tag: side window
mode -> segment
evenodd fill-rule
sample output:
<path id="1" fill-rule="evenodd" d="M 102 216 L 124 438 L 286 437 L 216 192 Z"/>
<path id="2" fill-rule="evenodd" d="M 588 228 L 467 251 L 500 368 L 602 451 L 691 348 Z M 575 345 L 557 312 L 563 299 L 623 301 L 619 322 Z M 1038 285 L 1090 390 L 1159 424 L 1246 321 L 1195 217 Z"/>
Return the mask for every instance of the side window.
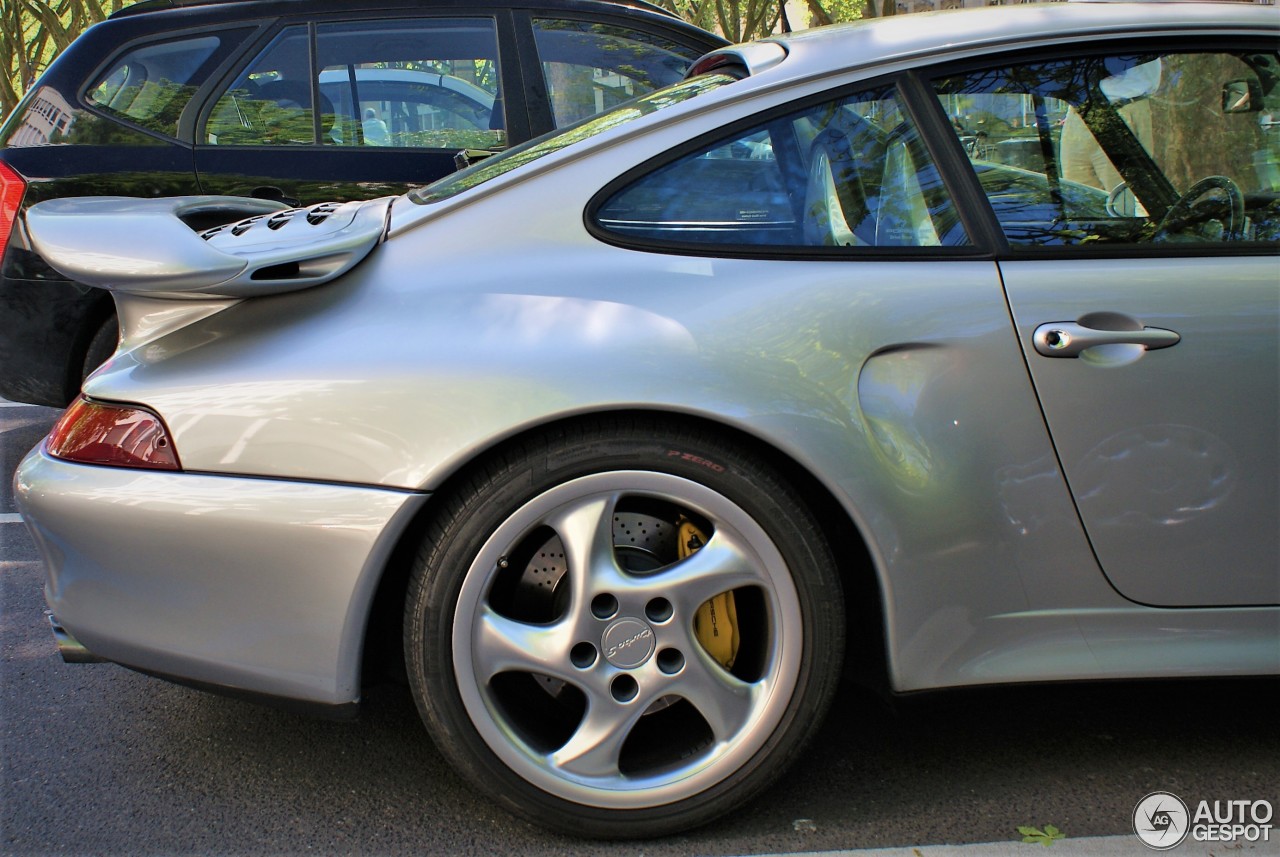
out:
<path id="1" fill-rule="evenodd" d="M 105 112 L 131 121 L 147 129 L 172 137 L 177 137 L 179 118 L 197 88 L 228 47 L 238 42 L 243 32 L 230 32 L 146 45 L 127 52 L 108 68 L 87 90 L 86 99 L 92 105 Z"/>
<path id="2" fill-rule="evenodd" d="M 463 149 L 496 149 L 506 145 L 505 120 L 500 96 L 496 25 L 492 19 L 417 19 L 325 25 L 317 28 L 320 91 L 325 110 L 332 108 L 337 118 L 332 130 L 321 139 L 327 145 Z"/>
<path id="3" fill-rule="evenodd" d="M 666 164 L 613 193 L 595 212 L 598 227 L 617 235 L 650 243 L 786 248 L 955 246 L 969 243 L 952 204 L 914 126 L 899 107 L 892 87 L 822 104 L 760 124 Z"/>
<path id="4" fill-rule="evenodd" d="M 935 80 L 935 90 L 1010 243 L 1023 246 L 1168 243 L 1210 245 L 1239 241 L 1280 241 L 1280 92 L 1275 52 L 1232 51 L 1092 55 L 988 69 Z"/>
<path id="5" fill-rule="evenodd" d="M 534 19 L 533 24 L 535 41 L 551 104 L 556 127 L 564 127 L 601 112 L 625 100 L 677 82 L 701 52 L 655 35 L 605 24 L 555 19 Z"/>
<path id="6" fill-rule="evenodd" d="M 410 19 L 320 25 L 316 28 L 315 61 L 312 65 L 310 39 L 306 26 L 288 27 L 250 64 L 215 105 L 207 125 L 206 138 L 210 144 L 363 146 L 460 149 L 465 148 L 500 148 L 506 144 L 505 122 L 500 95 L 496 27 L 493 19 Z"/>
<path id="7" fill-rule="evenodd" d="M 206 124 L 205 138 L 207 143 L 221 145 L 267 145 L 312 144 L 316 141 L 311 86 L 310 40 L 307 26 L 300 25 L 284 29 L 218 99 Z"/>

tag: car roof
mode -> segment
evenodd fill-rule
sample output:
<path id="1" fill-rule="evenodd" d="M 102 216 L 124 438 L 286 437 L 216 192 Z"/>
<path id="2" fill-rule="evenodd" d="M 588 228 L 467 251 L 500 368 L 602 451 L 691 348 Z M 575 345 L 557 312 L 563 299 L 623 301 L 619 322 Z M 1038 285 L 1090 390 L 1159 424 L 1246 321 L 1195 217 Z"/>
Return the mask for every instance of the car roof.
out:
<path id="1" fill-rule="evenodd" d="M 755 74 L 772 78 L 771 70 L 791 80 L 869 66 L 886 67 L 897 62 L 918 61 L 923 58 L 952 59 L 1002 48 L 1058 43 L 1069 43 L 1159 31 L 1166 34 L 1184 31 L 1189 34 L 1280 31 L 1280 18 L 1274 7 L 1242 2 L 1064 2 L 926 12 L 872 19 L 773 36 L 766 40 L 784 47 L 788 57 L 780 64 L 774 55 L 745 46 L 724 48 L 711 56 L 732 56 Z M 695 69 L 706 66 L 710 57 L 698 63 Z"/>
<path id="2" fill-rule="evenodd" d="M 141 0 L 114 13 L 109 17 L 116 18 L 180 8 L 217 6 L 223 8 L 236 8 L 235 14 L 241 14 L 247 10 L 255 14 L 264 6 L 286 12 L 315 6 L 315 0 Z M 348 7 L 363 9 L 433 6 L 455 6 L 464 11 L 470 4 L 444 1 L 432 3 L 428 0 L 381 0 L 371 3 L 358 0 L 328 0 L 325 7 L 340 8 Z M 679 20 L 679 16 L 672 12 L 646 0 L 596 0 L 609 5 L 652 13 Z M 486 5 L 527 7 L 530 3 L 517 0 L 492 0 Z M 539 0 L 538 6 L 572 6 L 571 2 L 552 0 Z"/>

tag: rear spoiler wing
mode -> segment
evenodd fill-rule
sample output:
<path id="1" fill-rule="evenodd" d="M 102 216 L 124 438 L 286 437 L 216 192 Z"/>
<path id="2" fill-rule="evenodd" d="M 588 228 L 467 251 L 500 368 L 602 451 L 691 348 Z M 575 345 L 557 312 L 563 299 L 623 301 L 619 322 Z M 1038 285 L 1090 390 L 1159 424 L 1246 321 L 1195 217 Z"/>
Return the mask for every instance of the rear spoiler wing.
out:
<path id="1" fill-rule="evenodd" d="M 686 79 L 713 72 L 723 73 L 739 79 L 758 74 L 781 63 L 787 57 L 787 50 L 783 45 L 773 41 L 757 41 L 722 48 L 708 53 L 695 62 L 685 74 Z"/>
<path id="2" fill-rule="evenodd" d="M 196 300 L 237 299 L 301 290 L 335 279 L 361 261 L 385 236 L 393 197 L 361 202 L 323 204 L 292 210 L 274 202 L 237 197 L 190 196 L 155 199 L 100 197 L 54 199 L 35 204 L 25 215 L 25 228 L 32 248 L 56 271 L 74 281 L 114 292 L 154 298 Z M 200 223 L 226 224 L 198 231 Z"/>

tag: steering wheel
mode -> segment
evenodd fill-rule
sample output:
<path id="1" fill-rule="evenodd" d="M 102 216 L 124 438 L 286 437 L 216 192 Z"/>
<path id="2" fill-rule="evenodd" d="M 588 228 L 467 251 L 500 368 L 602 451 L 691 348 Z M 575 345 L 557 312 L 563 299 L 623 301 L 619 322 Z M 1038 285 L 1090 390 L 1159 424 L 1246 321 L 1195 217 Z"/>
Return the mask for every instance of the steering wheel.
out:
<path id="1" fill-rule="evenodd" d="M 1245 205 L 1243 195 L 1235 182 L 1227 176 L 1215 175 L 1198 180 L 1168 210 L 1157 226 L 1153 241 L 1177 240 L 1175 236 L 1187 228 L 1213 220 L 1219 220 L 1223 226 L 1223 235 L 1219 240 L 1242 240 L 1246 222 Z M 1221 191 L 1224 199 L 1215 194 L 1213 199 L 1205 198 L 1211 191 Z"/>

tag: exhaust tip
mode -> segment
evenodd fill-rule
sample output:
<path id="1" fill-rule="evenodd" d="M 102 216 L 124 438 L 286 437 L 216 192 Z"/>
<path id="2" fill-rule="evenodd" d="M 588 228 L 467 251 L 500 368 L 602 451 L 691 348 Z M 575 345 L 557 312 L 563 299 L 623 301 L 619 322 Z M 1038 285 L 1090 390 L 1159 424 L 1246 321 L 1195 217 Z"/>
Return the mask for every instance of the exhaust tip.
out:
<path id="1" fill-rule="evenodd" d="M 72 636 L 59 622 L 53 614 L 49 614 L 48 617 L 59 653 L 65 663 L 98 663 L 105 662 L 105 660 L 89 652 L 87 648 Z"/>

